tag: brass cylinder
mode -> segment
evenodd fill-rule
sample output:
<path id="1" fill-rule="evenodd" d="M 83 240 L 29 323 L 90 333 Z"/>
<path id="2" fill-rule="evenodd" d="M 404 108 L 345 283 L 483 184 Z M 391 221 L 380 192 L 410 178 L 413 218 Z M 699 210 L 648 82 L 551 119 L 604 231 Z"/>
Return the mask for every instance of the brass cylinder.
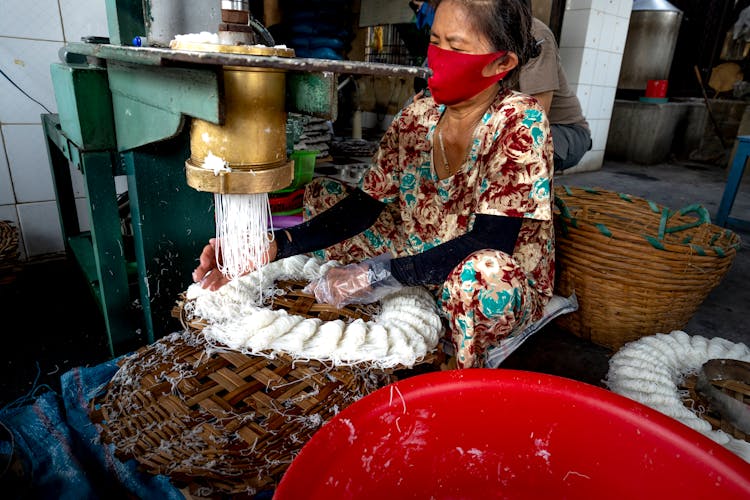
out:
<path id="1" fill-rule="evenodd" d="M 285 71 L 281 69 L 225 66 L 223 70 L 223 83 L 225 112 L 223 123 L 219 125 L 200 119 L 193 119 L 190 132 L 190 158 L 186 163 L 188 184 L 199 190 L 223 193 L 251 193 L 268 192 L 286 187 L 292 183 L 294 171 L 293 164 L 287 157 L 286 144 Z M 189 50 L 214 51 L 290 57 L 294 54 L 292 50 L 255 46 L 186 43 L 175 47 Z M 221 158 L 230 171 L 217 173 L 212 169 L 202 167 L 209 154 Z"/>
<path id="2" fill-rule="evenodd" d="M 224 67 L 224 96 L 226 111 L 224 123 L 220 126 L 197 118 L 193 120 L 190 133 L 191 147 L 191 160 L 200 165 L 210 152 L 214 155 L 222 158 L 233 168 L 274 166 L 286 161 L 285 73 L 281 71 L 239 67 Z"/>

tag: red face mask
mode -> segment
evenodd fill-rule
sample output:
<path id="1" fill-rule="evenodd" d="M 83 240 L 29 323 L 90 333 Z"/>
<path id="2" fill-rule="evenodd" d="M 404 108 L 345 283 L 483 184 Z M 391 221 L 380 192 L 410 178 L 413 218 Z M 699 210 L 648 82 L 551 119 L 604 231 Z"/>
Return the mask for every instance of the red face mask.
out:
<path id="1" fill-rule="evenodd" d="M 482 70 L 491 62 L 505 55 L 508 51 L 502 51 L 486 54 L 469 54 L 442 49 L 434 45 L 429 45 L 427 54 L 428 64 L 433 73 L 428 80 L 429 89 L 435 101 L 440 104 L 451 105 L 461 102 L 480 93 L 492 84 L 501 80 L 506 76 L 507 71 L 488 77 L 482 75 Z"/>

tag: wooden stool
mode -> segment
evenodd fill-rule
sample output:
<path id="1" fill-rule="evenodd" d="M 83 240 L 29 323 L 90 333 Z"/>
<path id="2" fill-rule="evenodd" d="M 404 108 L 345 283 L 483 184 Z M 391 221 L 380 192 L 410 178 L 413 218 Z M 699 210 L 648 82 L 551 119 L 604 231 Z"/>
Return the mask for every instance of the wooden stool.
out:
<path id="1" fill-rule="evenodd" d="M 731 164 L 724 192 L 719 207 L 716 221 L 717 225 L 724 227 L 733 226 L 741 229 L 750 231 L 750 221 L 731 217 L 729 216 L 742 180 L 748 157 L 750 157 L 750 136 L 738 136 L 738 145 Z"/>

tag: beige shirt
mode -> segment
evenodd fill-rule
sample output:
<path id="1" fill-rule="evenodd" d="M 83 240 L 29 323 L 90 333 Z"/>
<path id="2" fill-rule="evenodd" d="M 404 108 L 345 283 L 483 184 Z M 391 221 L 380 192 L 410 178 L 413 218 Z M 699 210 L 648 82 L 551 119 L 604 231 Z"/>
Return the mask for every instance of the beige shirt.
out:
<path id="1" fill-rule="evenodd" d="M 540 46 L 541 54 L 527 63 L 520 70 L 518 87 L 521 92 L 532 95 L 553 90 L 553 96 L 548 118 L 551 124 L 577 124 L 589 129 L 589 125 L 584 117 L 580 103 L 576 95 L 569 87 L 565 73 L 561 64 L 556 40 L 550 29 L 539 19 L 533 17 L 532 26 L 532 34 L 536 40 L 543 40 Z"/>

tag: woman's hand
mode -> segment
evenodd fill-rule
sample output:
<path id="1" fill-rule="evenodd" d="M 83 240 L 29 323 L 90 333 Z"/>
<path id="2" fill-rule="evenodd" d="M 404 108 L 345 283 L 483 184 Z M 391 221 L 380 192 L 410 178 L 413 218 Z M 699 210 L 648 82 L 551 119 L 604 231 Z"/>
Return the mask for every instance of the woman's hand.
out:
<path id="1" fill-rule="evenodd" d="M 393 276 L 390 271 L 390 263 L 391 257 L 388 253 L 383 255 L 357 263 L 339 267 L 332 267 L 321 277 L 309 283 L 303 291 L 314 295 L 318 303 L 327 303 L 339 308 L 352 303 L 363 304 L 372 303 L 403 287 Z"/>
<path id="2" fill-rule="evenodd" d="M 192 276 L 194 282 L 199 283 L 202 288 L 212 291 L 216 291 L 230 281 L 218 268 L 217 262 L 220 257 L 216 251 L 217 243 L 216 238 L 211 238 L 208 244 L 203 249 L 199 258 L 199 266 L 193 271 Z M 277 251 L 276 240 L 270 242 L 269 247 L 264 264 L 272 261 L 275 259 Z M 251 272 L 256 267 L 251 267 L 247 272 Z"/>
<path id="3" fill-rule="evenodd" d="M 230 281 L 230 280 L 219 271 L 217 264 L 216 242 L 216 238 L 211 238 L 208 243 L 203 249 L 199 258 L 199 266 L 193 271 L 192 276 L 194 282 L 199 283 L 201 287 L 214 291 L 218 289 Z"/>
<path id="4" fill-rule="evenodd" d="M 356 302 L 357 297 L 365 296 L 370 287 L 368 273 L 368 266 L 362 263 L 358 263 L 339 267 L 332 267 L 321 277 L 309 283 L 303 291 L 314 295 L 317 302 L 330 304 L 340 308 L 348 304 Z"/>

